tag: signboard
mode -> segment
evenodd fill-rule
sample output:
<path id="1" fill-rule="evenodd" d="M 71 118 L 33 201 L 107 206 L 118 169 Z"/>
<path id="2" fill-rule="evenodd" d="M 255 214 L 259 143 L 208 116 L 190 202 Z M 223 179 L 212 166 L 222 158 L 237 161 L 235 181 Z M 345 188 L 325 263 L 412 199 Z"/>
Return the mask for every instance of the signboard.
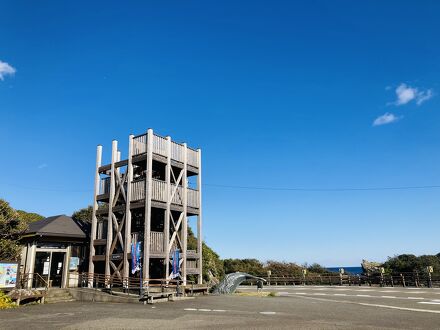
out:
<path id="1" fill-rule="evenodd" d="M 49 273 L 49 269 L 50 263 L 49 261 L 45 261 L 43 265 L 43 273 L 41 274 L 46 275 L 50 274 Z"/>
<path id="2" fill-rule="evenodd" d="M 78 269 L 79 261 L 79 257 L 71 257 L 70 259 L 69 266 L 69 270 L 76 270 Z"/>
<path id="3" fill-rule="evenodd" d="M 13 288 L 15 287 L 17 283 L 18 269 L 18 263 L 16 262 L 0 262 L 0 288 Z"/>

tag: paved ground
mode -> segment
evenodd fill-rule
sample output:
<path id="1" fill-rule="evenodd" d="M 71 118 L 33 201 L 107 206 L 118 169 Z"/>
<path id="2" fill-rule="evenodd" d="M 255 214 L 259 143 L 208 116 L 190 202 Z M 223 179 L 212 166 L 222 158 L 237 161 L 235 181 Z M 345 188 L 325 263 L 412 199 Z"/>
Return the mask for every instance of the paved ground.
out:
<path id="1" fill-rule="evenodd" d="M 247 328 L 275 329 L 284 328 L 323 329 L 440 329 L 440 289 L 341 287 L 283 287 L 266 287 L 265 291 L 277 291 L 280 297 L 212 296 L 201 297 L 191 300 L 159 304 L 152 306 L 148 305 L 105 303 L 83 303 L 77 302 L 28 306 L 13 310 L 0 311 L 0 329 L 78 329 L 91 328 L 95 329 L 176 328 L 230 329 Z M 241 287 L 239 290 L 255 292 L 255 288 Z"/>

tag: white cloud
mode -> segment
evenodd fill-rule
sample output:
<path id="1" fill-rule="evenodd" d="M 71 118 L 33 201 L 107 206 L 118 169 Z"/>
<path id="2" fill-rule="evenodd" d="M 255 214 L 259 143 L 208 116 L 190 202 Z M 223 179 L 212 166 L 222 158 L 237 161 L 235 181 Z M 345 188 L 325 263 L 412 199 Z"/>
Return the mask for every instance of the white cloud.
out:
<path id="1" fill-rule="evenodd" d="M 39 165 L 38 168 L 38 169 L 42 169 L 47 167 L 49 166 L 45 163 L 43 163 Z"/>
<path id="2" fill-rule="evenodd" d="M 419 105 L 426 101 L 430 99 L 434 96 L 432 89 L 429 89 L 426 91 L 419 92 L 416 102 L 418 106 Z"/>
<path id="3" fill-rule="evenodd" d="M 376 118 L 373 123 L 373 126 L 379 126 L 389 124 L 397 121 L 402 117 L 399 117 L 391 113 L 386 113 Z"/>
<path id="4" fill-rule="evenodd" d="M 412 87 L 402 82 L 395 90 L 396 96 L 397 97 L 396 101 L 392 103 L 398 106 L 407 104 L 412 101 L 415 101 L 417 105 L 420 105 L 434 96 L 432 89 L 425 90 L 421 90 L 416 87 Z"/>
<path id="5" fill-rule="evenodd" d="M 0 80 L 4 80 L 4 77 L 7 75 L 14 75 L 16 71 L 16 69 L 7 63 L 0 60 Z"/>

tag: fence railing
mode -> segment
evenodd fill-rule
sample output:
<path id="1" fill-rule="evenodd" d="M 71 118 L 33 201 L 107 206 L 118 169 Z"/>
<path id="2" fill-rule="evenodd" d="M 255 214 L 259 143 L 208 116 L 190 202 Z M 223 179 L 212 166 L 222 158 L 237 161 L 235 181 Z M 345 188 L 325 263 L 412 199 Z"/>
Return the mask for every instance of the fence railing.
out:
<path id="1" fill-rule="evenodd" d="M 153 152 L 155 153 L 166 157 L 167 155 L 167 141 L 164 137 L 154 134 L 153 137 Z"/>
<path id="2" fill-rule="evenodd" d="M 290 276 L 274 275 L 270 276 L 264 275 L 259 277 L 263 278 L 267 281 L 266 284 L 271 285 L 358 285 L 379 286 L 426 287 L 440 287 L 440 274 L 433 274 L 413 272 L 414 273 L 401 273 L 365 275 L 337 274 L 330 274 L 298 276 Z M 256 280 L 251 280 L 245 283 L 252 284 Z"/>
<path id="3" fill-rule="evenodd" d="M 195 208 L 199 208 L 199 194 L 198 190 L 192 189 L 193 188 L 188 188 L 187 192 L 188 206 Z"/>
<path id="4" fill-rule="evenodd" d="M 163 253 L 164 251 L 164 234 L 163 232 L 159 232 L 151 231 L 150 234 L 150 249 L 152 253 Z"/>
<path id="5" fill-rule="evenodd" d="M 195 167 L 198 167 L 198 153 L 197 151 L 193 149 L 188 147 L 187 150 L 187 162 L 190 166 L 191 165 Z"/>
<path id="6" fill-rule="evenodd" d="M 49 282 L 45 279 L 38 273 L 25 273 L 20 276 L 19 287 L 22 289 L 33 289 L 42 288 L 46 290 L 49 288 Z M 30 280 L 33 280 L 32 281 L 31 285 L 29 285 Z"/>
<path id="7" fill-rule="evenodd" d="M 136 155 L 144 153 L 147 151 L 147 135 L 145 134 L 141 135 L 140 135 L 133 138 L 133 155 Z"/>
<path id="8" fill-rule="evenodd" d="M 182 281 L 174 279 L 173 280 L 157 279 L 146 279 L 142 280 L 136 277 L 124 277 L 120 278 L 116 275 L 110 276 L 103 275 L 103 274 L 80 273 L 78 274 L 70 274 L 67 282 L 69 287 L 78 287 L 99 289 L 111 291 L 121 291 L 128 294 L 132 293 L 142 295 L 148 294 L 148 291 L 152 290 L 161 292 L 173 290 L 178 294 L 180 293 L 178 288 L 182 285 Z M 190 285 L 195 285 L 190 281 L 186 281 Z"/>
<path id="9" fill-rule="evenodd" d="M 108 194 L 110 191 L 110 177 L 105 177 L 107 178 L 101 178 L 100 181 L 99 190 L 98 194 Z"/>
<path id="10" fill-rule="evenodd" d="M 163 202 L 167 202 L 167 195 L 166 182 L 156 179 L 152 179 L 152 200 L 157 201 Z M 133 181 L 131 185 L 131 202 L 145 199 L 145 179 L 140 179 L 142 180 Z M 187 190 L 187 205 L 194 208 L 199 208 L 199 191 L 189 188 Z M 171 183 L 171 191 L 175 192 L 172 199 L 172 203 L 178 205 L 183 205 L 183 194 L 184 188 L 181 186 L 177 186 Z"/>
<path id="11" fill-rule="evenodd" d="M 166 157 L 167 155 L 167 139 L 163 137 L 153 133 L 153 153 Z M 138 155 L 147 152 L 147 134 L 143 134 L 133 138 L 133 155 Z M 184 162 L 184 146 L 171 140 L 171 158 L 179 162 Z M 198 151 L 188 147 L 187 150 L 187 164 L 198 168 Z"/>

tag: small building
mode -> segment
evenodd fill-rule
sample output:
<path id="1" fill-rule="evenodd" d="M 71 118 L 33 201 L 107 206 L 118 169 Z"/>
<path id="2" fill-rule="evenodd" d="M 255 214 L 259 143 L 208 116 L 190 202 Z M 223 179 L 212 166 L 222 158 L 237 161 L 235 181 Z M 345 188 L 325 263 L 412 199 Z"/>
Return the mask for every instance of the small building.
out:
<path id="1" fill-rule="evenodd" d="M 87 228 L 82 224 L 65 215 L 59 215 L 50 217 L 31 223 L 20 241 L 23 246 L 21 261 L 22 274 L 28 274 L 27 285 L 30 288 L 42 287 L 46 286 L 63 288 L 68 286 L 69 282 L 73 284 L 77 283 L 78 273 L 83 270 L 83 265 L 87 264 L 88 251 L 87 250 L 88 241 Z"/>

